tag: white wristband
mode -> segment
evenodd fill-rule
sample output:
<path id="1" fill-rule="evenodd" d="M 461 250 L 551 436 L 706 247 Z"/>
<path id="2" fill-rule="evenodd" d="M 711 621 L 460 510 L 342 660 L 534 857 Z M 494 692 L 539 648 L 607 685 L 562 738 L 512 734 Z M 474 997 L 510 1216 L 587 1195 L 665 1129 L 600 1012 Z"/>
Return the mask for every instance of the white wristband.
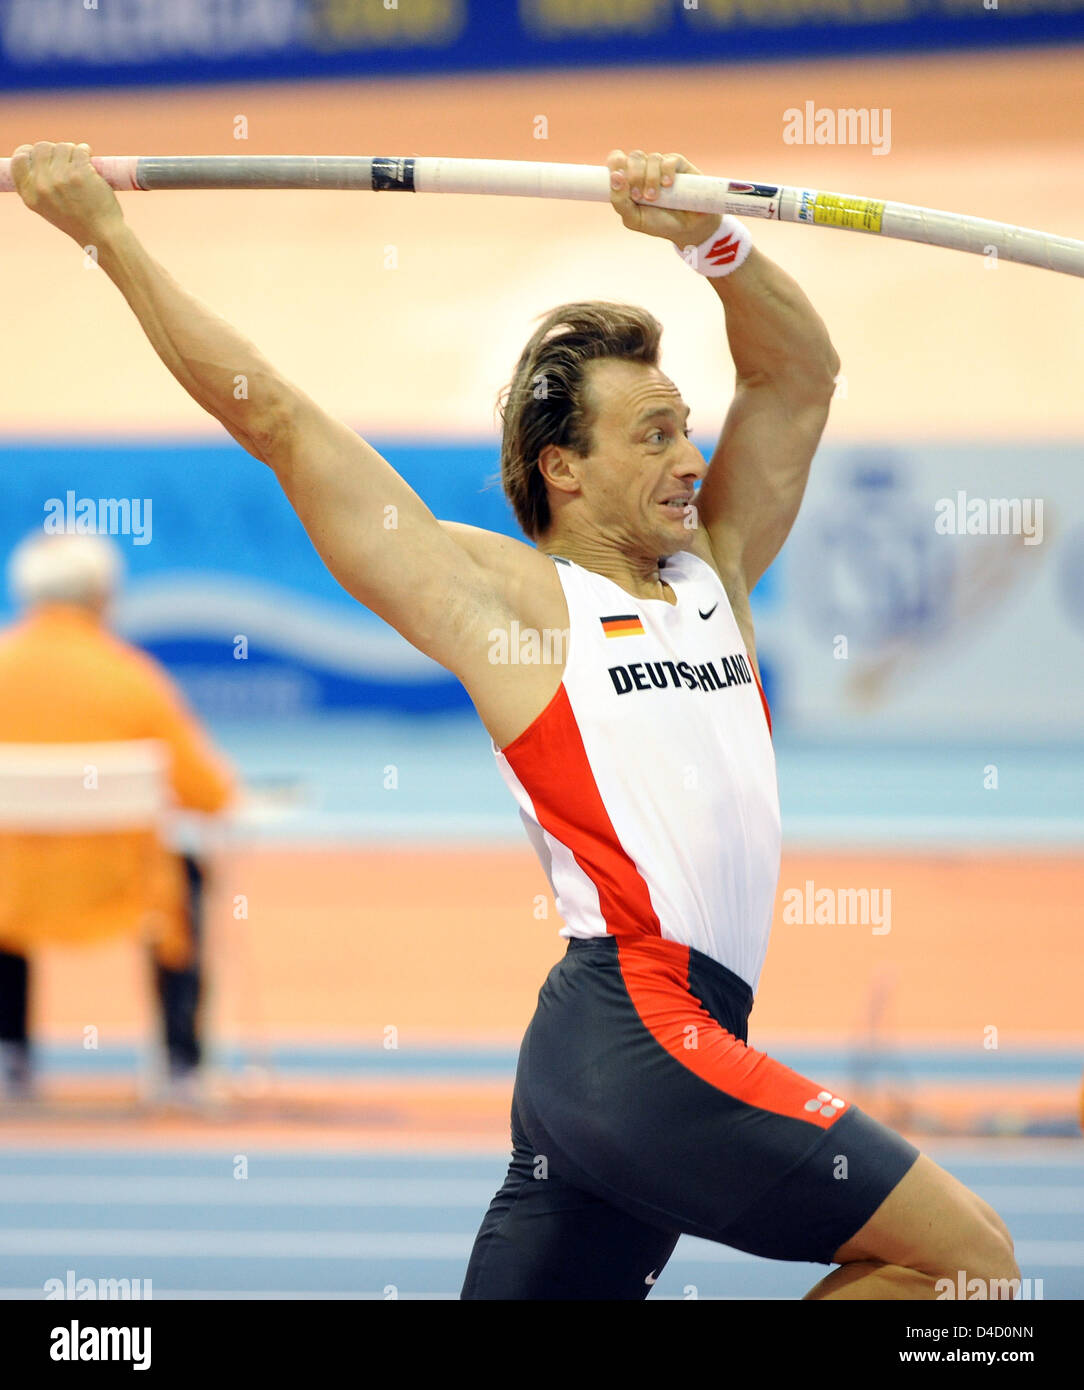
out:
<path id="1" fill-rule="evenodd" d="M 744 263 L 753 245 L 751 236 L 744 223 L 729 215 L 723 215 L 717 230 L 698 246 L 674 247 L 678 254 L 693 269 L 710 278 L 718 278 L 730 274 Z"/>

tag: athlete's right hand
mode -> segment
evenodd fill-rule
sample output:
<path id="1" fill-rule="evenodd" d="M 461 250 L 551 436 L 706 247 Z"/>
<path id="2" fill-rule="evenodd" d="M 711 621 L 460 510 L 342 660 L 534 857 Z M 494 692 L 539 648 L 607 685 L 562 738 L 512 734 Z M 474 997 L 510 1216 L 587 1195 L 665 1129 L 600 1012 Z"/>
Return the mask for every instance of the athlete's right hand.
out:
<path id="1" fill-rule="evenodd" d="M 123 221 L 123 213 L 113 190 L 92 166 L 90 145 L 83 144 L 38 142 L 33 145 L 20 145 L 12 155 L 11 172 L 16 189 L 28 207 L 83 245 L 93 242 L 106 229 Z"/>

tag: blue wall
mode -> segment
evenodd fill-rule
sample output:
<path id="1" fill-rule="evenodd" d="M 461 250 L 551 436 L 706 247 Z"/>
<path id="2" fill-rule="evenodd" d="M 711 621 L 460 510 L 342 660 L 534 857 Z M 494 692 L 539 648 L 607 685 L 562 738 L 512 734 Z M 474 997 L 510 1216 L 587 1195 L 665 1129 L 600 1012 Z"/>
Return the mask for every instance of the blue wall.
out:
<path id="1" fill-rule="evenodd" d="M 0 448 L 6 498 L 0 517 L 0 553 L 6 556 L 25 535 L 46 525 L 111 533 L 126 563 L 125 593 L 114 614 L 118 630 L 165 662 L 197 708 L 209 715 L 289 715 L 341 709 L 380 709 L 396 712 L 440 712 L 468 705 L 459 682 L 413 650 L 393 631 L 346 593 L 328 573 L 271 472 L 235 444 L 171 443 L 13 443 Z M 440 445 L 374 441 L 375 445 L 439 517 L 523 538 L 495 477 L 499 467 L 497 444 Z M 770 604 L 774 587 L 770 577 L 758 589 L 758 603 Z M 0 615 L 10 620 L 14 609 L 6 592 Z M 110 522 L 108 503 L 121 527 L 128 517 L 128 535 Z"/>
<path id="2" fill-rule="evenodd" d="M 341 0 L 0 0 L 0 90 L 320 77 L 385 76 L 612 64 L 711 63 L 868 53 L 925 52 L 940 48 L 994 47 L 1084 40 L 1084 0 L 1033 0 L 1022 15 L 1010 0 L 923 0 L 619 0 Z"/>
<path id="3" fill-rule="evenodd" d="M 447 709 L 467 703 L 459 682 L 415 654 L 402 639 L 350 597 L 327 572 L 271 472 L 235 444 L 13 444 L 0 449 L 6 496 L 0 519 L 0 549 L 5 556 L 22 537 L 55 516 L 70 529 L 107 530 L 121 549 L 127 573 L 124 601 L 117 608 L 118 629 L 164 661 L 205 713 L 282 713 L 356 706 L 418 711 Z M 516 535 L 514 520 L 498 485 L 486 485 L 499 465 L 495 447 L 394 445 L 385 450 L 397 469 L 439 516 Z M 121 505 L 116 521 L 131 528 L 124 535 L 109 525 L 102 498 Z M 247 638 L 243 664 L 236 659 L 237 637 Z M 13 614 L 7 594 L 3 614 Z"/>

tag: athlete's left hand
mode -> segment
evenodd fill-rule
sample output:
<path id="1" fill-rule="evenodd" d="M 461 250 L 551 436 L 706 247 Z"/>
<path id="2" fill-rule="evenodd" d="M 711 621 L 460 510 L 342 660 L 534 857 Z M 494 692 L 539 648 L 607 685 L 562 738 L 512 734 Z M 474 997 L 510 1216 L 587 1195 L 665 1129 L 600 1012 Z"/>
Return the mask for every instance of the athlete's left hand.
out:
<path id="1" fill-rule="evenodd" d="M 91 164 L 91 147 L 87 144 L 38 142 L 17 147 L 11 159 L 11 174 L 17 190 L 28 207 L 82 245 L 99 241 L 106 230 L 123 222 L 123 213 L 113 190 Z"/>
<path id="2" fill-rule="evenodd" d="M 678 211 L 652 206 L 660 192 L 672 186 L 674 175 L 678 173 L 700 174 L 700 170 L 679 154 L 645 153 L 639 149 L 628 153 L 615 148 L 607 157 L 607 166 L 611 173 L 611 202 L 626 227 L 643 233 L 668 239 L 680 248 L 699 245 L 717 230 L 721 219 L 719 214 Z"/>

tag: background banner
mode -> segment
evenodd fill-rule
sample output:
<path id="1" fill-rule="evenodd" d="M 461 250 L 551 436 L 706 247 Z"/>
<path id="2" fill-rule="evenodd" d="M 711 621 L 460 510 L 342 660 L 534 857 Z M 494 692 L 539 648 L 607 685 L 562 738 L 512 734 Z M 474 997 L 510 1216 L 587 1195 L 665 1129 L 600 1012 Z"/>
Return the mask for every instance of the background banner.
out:
<path id="1" fill-rule="evenodd" d="M 1084 0 L 193 0 L 191 0 L 0 0 L 0 90 L 43 87 L 398 75 L 640 63 L 740 63 L 754 60 L 1063 42 L 1084 38 Z"/>
<path id="2" fill-rule="evenodd" d="M 1003 734 L 1038 738 L 1084 736 L 1084 451 L 1078 446 L 953 443 L 887 446 L 825 445 L 817 455 L 803 507 L 789 542 L 753 595 L 759 656 L 777 730 L 820 736 L 945 739 Z M 120 630 L 167 662 L 196 705 L 209 715 L 295 715 L 337 708 L 436 713 L 468 705 L 461 686 L 345 593 L 328 574 L 270 472 L 234 445 L 97 443 L 92 446 L 25 444 L 0 449 L 8 505 L 0 521 L 0 547 L 6 553 L 33 527 L 111 533 L 123 554 L 129 579 L 116 614 Z M 495 444 L 443 446 L 376 441 L 380 449 L 439 517 L 520 535 L 494 476 L 498 466 Z"/>

